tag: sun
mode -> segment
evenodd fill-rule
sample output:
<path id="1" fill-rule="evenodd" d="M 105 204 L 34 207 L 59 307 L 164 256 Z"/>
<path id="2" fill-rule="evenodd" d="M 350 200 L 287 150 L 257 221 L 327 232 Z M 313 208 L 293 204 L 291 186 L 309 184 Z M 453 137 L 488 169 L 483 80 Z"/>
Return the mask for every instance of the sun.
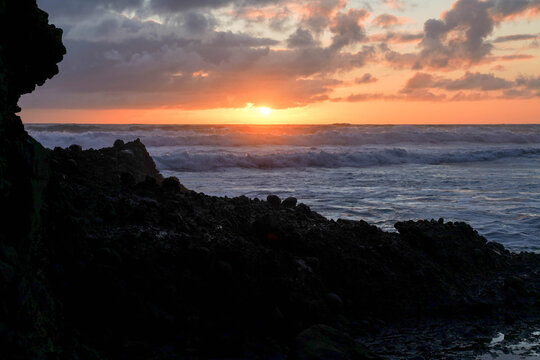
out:
<path id="1" fill-rule="evenodd" d="M 271 109 L 267 107 L 259 107 L 259 113 L 264 116 L 267 116 L 271 114 L 272 113 L 272 109 Z"/>

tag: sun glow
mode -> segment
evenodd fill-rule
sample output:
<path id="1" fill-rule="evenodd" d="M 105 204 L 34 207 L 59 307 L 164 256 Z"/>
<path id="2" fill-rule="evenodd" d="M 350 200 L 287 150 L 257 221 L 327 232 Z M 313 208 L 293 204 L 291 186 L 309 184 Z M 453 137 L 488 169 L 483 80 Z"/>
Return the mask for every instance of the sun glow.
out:
<path id="1" fill-rule="evenodd" d="M 260 107 L 259 109 L 259 113 L 264 116 L 267 116 L 271 114 L 272 113 L 272 109 L 271 109 L 267 107 Z"/>

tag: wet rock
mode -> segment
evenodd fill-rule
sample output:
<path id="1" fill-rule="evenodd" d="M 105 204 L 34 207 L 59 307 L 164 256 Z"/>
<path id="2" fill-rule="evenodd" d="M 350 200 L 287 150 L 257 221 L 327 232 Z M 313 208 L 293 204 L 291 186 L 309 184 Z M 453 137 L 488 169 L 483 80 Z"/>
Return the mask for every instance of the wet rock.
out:
<path id="1" fill-rule="evenodd" d="M 297 203 L 297 199 L 294 197 L 287 197 L 282 203 L 282 207 L 287 208 L 293 208 L 295 207 Z"/>
<path id="2" fill-rule="evenodd" d="M 274 195 L 268 195 L 267 197 L 267 201 L 270 206 L 274 209 L 279 209 L 279 208 L 281 204 L 281 200 L 278 196 Z"/>

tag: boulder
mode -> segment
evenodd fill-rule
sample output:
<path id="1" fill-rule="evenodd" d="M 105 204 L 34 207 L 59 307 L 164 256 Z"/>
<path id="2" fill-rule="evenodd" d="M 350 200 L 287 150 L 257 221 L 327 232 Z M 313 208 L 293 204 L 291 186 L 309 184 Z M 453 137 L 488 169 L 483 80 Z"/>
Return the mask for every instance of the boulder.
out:
<path id="1" fill-rule="evenodd" d="M 270 206 L 274 209 L 278 209 L 279 208 L 281 204 L 281 200 L 278 196 L 274 195 L 268 195 L 267 197 L 267 201 Z"/>
<path id="2" fill-rule="evenodd" d="M 297 203 L 297 199 L 294 197 L 288 197 L 281 203 L 282 207 L 287 208 L 293 208 L 295 207 Z"/>

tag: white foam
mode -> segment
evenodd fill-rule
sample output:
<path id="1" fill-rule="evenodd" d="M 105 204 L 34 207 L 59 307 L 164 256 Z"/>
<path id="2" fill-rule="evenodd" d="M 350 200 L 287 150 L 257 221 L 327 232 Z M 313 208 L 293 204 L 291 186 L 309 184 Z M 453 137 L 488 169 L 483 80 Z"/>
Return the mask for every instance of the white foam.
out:
<path id="1" fill-rule="evenodd" d="M 329 152 L 324 150 L 314 151 L 281 152 L 266 154 L 244 154 L 224 152 L 214 153 L 207 153 L 183 151 L 161 155 L 153 155 L 159 170 L 193 171 L 203 171 L 230 168 L 265 169 L 296 168 L 338 168 L 343 167 L 360 168 L 364 167 L 406 164 L 428 164 L 432 165 L 456 163 L 465 163 L 485 161 L 491 161 L 499 159 L 526 156 L 540 156 L 540 148 L 508 148 L 502 149 L 498 148 L 464 151 L 459 150 L 451 151 L 410 151 L 400 148 L 392 148 L 390 149 L 374 149 L 336 152 Z"/>

